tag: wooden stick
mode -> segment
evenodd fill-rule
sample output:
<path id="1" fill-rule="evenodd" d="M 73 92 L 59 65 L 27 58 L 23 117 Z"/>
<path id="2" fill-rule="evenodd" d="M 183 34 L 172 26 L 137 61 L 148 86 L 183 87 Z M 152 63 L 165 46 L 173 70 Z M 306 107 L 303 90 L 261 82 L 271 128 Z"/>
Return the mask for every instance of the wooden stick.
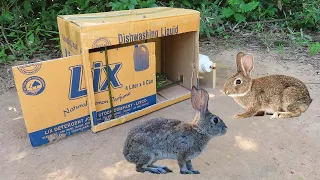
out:
<path id="1" fill-rule="evenodd" d="M 4 27 L 1 27 L 1 31 L 5 41 L 7 43 L 10 50 L 13 55 L 16 55 L 14 50 L 13 50 L 11 46 L 12 46 L 9 42 L 6 36 L 4 29 Z"/>
<path id="2" fill-rule="evenodd" d="M 269 23 L 276 22 L 287 21 L 291 19 L 287 18 L 286 19 L 282 19 L 268 20 L 263 21 L 249 22 L 246 24 L 250 24 L 265 23 Z"/>
<path id="3" fill-rule="evenodd" d="M 213 85 L 213 89 L 217 88 L 216 87 L 216 67 L 216 63 L 213 63 L 213 67 L 215 67 L 213 70 L 212 68 L 212 73 L 213 77 L 212 75 L 213 79 L 212 78 Z"/>

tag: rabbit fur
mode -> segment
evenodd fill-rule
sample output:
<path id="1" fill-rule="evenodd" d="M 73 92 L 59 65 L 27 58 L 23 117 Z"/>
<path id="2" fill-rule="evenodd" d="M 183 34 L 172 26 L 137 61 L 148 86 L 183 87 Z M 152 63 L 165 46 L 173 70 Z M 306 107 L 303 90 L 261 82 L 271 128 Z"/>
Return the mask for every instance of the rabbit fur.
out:
<path id="1" fill-rule="evenodd" d="M 299 80 L 293 77 L 282 75 L 271 75 L 253 79 L 251 73 L 254 67 L 253 64 L 253 55 L 239 52 L 236 57 L 237 72 L 226 80 L 223 90 L 224 94 L 233 97 L 238 104 L 246 110 L 244 113 L 235 115 L 234 118 L 247 118 L 253 116 L 260 116 L 266 114 L 272 114 L 271 119 L 278 118 L 284 118 L 297 117 L 307 110 L 312 101 L 308 90 L 305 84 Z"/>
<path id="2" fill-rule="evenodd" d="M 136 172 L 143 172 L 147 171 L 152 173 L 161 174 L 172 172 L 167 166 L 158 166 L 154 165 L 155 161 L 166 159 L 172 159 L 177 160 L 179 165 L 181 174 L 199 174 L 200 172 L 192 168 L 191 160 L 198 156 L 204 149 L 212 137 L 225 135 L 227 131 L 227 127 L 223 121 L 217 116 L 208 111 L 208 105 L 209 95 L 205 90 L 197 88 L 193 86 L 191 92 L 191 102 L 193 107 L 200 112 L 200 119 L 195 123 L 183 123 L 182 121 L 174 119 L 158 118 L 152 119 L 144 122 L 130 130 L 124 144 L 123 152 L 124 156 L 127 161 L 136 165 Z"/>

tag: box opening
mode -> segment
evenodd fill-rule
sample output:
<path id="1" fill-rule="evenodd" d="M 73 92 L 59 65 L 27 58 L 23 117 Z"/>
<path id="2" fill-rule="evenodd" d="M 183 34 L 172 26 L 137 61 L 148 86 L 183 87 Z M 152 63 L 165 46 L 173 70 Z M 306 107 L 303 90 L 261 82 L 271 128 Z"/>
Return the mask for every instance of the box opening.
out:
<path id="1" fill-rule="evenodd" d="M 191 86 L 195 84 L 196 80 L 196 76 L 195 69 L 193 68 L 197 57 L 195 51 L 196 47 L 195 36 L 197 36 L 197 32 L 189 32 L 176 35 L 157 38 L 140 41 L 131 42 L 131 43 L 109 46 L 106 48 L 109 50 L 150 42 L 155 42 L 156 71 L 155 73 L 163 75 L 167 78 L 165 83 L 161 85 L 161 87 L 157 88 L 156 97 L 156 104 L 151 106 L 158 105 L 167 101 L 188 96 L 190 93 Z M 105 47 L 90 49 L 89 53 L 104 51 Z M 98 125 L 111 121 L 118 118 L 114 118 L 100 123 Z"/>

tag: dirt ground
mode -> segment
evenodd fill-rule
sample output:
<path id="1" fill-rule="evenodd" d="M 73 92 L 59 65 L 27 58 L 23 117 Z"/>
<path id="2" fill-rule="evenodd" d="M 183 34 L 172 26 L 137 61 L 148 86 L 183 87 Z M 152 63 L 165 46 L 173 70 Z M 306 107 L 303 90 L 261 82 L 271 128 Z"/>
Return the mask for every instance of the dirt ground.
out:
<path id="1" fill-rule="evenodd" d="M 317 64 L 320 60 L 316 58 L 311 59 L 312 65 L 305 60 L 289 60 L 283 59 L 275 52 L 261 51 L 251 47 L 240 49 L 245 51 L 253 53 L 255 57 L 255 68 L 253 72 L 254 77 L 279 73 L 294 76 L 306 83 L 314 100 L 307 112 L 298 118 L 278 120 L 269 120 L 270 116 L 256 117 L 245 119 L 233 119 L 232 115 L 244 111 L 229 97 L 223 96 L 220 91 L 226 78 L 235 71 L 235 55 L 240 48 L 229 49 L 219 48 L 210 44 L 201 44 L 201 53 L 208 55 L 218 65 L 217 76 L 217 88 L 213 91 L 207 77 L 201 81 L 202 87 L 206 87 L 212 96 L 209 102 L 209 109 L 223 119 L 229 128 L 226 135 L 212 139 L 203 153 L 193 160 L 194 167 L 202 173 L 198 175 L 180 175 L 177 161 L 170 160 L 160 161 L 156 164 L 169 166 L 175 172 L 164 175 L 158 175 L 147 173 L 136 173 L 133 165 L 126 162 L 122 154 L 123 144 L 128 130 L 143 121 L 159 116 L 179 119 L 185 121 L 191 121 L 195 113 L 190 104 L 189 100 L 182 102 L 124 124 L 95 134 L 89 131 L 83 132 L 58 141 L 52 144 L 35 149 L 31 147 L 25 127 L 19 101 L 10 78 L 10 69 L 8 72 L 2 71 L 0 98 L 0 180 L 38 179 L 57 180 L 71 179 L 75 180 L 122 179 L 171 179 L 215 179 L 250 180 L 263 179 L 274 180 L 279 179 L 302 180 L 313 180 L 320 179 L 320 110 L 320 76 Z"/>

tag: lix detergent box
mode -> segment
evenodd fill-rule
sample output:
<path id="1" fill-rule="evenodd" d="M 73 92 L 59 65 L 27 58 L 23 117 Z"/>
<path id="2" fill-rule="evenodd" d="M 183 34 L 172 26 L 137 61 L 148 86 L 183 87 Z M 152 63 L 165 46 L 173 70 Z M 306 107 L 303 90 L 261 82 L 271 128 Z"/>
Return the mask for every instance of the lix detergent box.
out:
<path id="1" fill-rule="evenodd" d="M 75 133 L 85 130 L 90 129 L 91 124 L 88 107 L 87 96 L 87 89 L 84 78 L 82 60 L 80 55 L 77 55 L 68 57 L 13 67 L 13 72 L 17 90 L 21 104 L 25 122 L 32 146 L 36 147 Z M 139 44 L 130 46 L 112 49 L 107 50 L 107 57 L 104 49 L 97 50 L 89 53 L 89 59 L 92 68 L 93 86 L 96 103 L 95 104 L 97 112 L 97 124 L 103 122 L 131 113 L 152 105 L 156 103 L 156 81 L 155 42 Z M 108 60 L 108 66 L 106 66 L 106 60 Z"/>

